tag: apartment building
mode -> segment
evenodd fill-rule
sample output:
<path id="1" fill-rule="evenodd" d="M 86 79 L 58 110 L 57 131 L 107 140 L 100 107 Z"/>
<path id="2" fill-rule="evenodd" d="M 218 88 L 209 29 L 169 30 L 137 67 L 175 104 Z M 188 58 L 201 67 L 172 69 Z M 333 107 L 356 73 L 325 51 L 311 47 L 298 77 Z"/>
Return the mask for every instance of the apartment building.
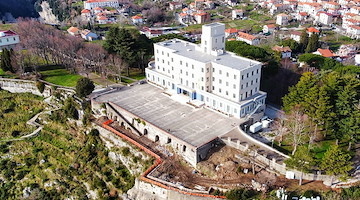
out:
<path id="1" fill-rule="evenodd" d="M 20 42 L 19 35 L 14 32 L 10 30 L 6 30 L 8 31 L 0 31 L 0 51 L 5 48 L 9 49 L 13 48 Z"/>
<path id="2" fill-rule="evenodd" d="M 104 7 L 108 7 L 119 8 L 120 6 L 118 0 L 86 0 L 88 1 L 84 1 L 84 9 L 92 10 L 93 9 L 97 7 L 101 7 L 100 8 Z"/>

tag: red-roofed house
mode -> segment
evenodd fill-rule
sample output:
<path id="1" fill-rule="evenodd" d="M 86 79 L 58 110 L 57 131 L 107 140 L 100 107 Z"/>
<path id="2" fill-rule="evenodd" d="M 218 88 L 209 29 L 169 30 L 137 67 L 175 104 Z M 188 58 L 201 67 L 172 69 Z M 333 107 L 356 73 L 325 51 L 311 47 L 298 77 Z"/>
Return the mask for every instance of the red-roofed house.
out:
<path id="1" fill-rule="evenodd" d="M 281 26 L 288 25 L 289 17 L 289 16 L 283 13 L 279 14 L 276 16 L 276 24 L 280 25 Z"/>
<path id="2" fill-rule="evenodd" d="M 337 56 L 329 49 L 324 49 L 318 48 L 316 52 L 312 53 L 314 54 L 323 56 L 329 58 L 333 58 Z"/>
<path id="3" fill-rule="evenodd" d="M 67 31 L 70 35 L 75 36 L 80 35 L 80 30 L 76 27 L 69 27 L 71 28 L 67 29 Z"/>
<path id="4" fill-rule="evenodd" d="M 206 22 L 210 20 L 210 14 L 206 12 L 202 11 L 198 12 L 200 13 L 196 13 L 193 15 L 197 24 L 201 24 Z"/>
<path id="5" fill-rule="evenodd" d="M 132 17 L 132 22 L 135 24 L 142 24 L 143 22 L 143 18 L 140 16 L 136 15 Z"/>
<path id="6" fill-rule="evenodd" d="M 273 33 L 275 30 L 276 29 L 276 25 L 274 24 L 267 24 L 269 25 L 264 25 L 263 28 L 263 33 Z"/>
<path id="7" fill-rule="evenodd" d="M 98 19 L 98 23 L 101 24 L 105 24 L 109 22 L 108 18 L 104 16 L 99 16 Z"/>
<path id="8" fill-rule="evenodd" d="M 235 28 L 229 28 L 231 29 L 226 29 L 225 32 L 225 36 L 226 38 L 234 36 L 236 36 L 236 35 L 238 32 L 239 31 Z"/>
<path id="9" fill-rule="evenodd" d="M 296 14 L 296 19 L 300 21 L 304 20 L 308 17 L 308 13 L 306 12 L 300 12 Z"/>
<path id="10" fill-rule="evenodd" d="M 232 10 L 232 20 L 238 19 L 243 17 L 244 15 L 244 11 L 240 9 L 236 9 Z"/>
<path id="11" fill-rule="evenodd" d="M 333 23 L 333 18 L 332 14 L 325 12 L 321 11 L 320 13 L 319 11 L 315 18 L 315 21 L 313 22 L 317 22 L 327 25 L 329 25 Z"/>
<path id="12" fill-rule="evenodd" d="M 292 49 L 291 51 L 290 47 L 286 46 L 286 47 L 276 45 L 276 46 L 273 47 L 272 50 L 276 51 L 281 53 L 281 58 L 289 58 L 291 57 Z"/>
<path id="13" fill-rule="evenodd" d="M 10 30 L 6 30 L 8 31 L 0 31 L 0 51 L 5 48 L 9 49 L 13 48 L 20 42 L 19 35 L 14 32 Z"/>
<path id="14" fill-rule="evenodd" d="M 88 1 L 84 1 L 84 8 L 90 10 L 91 10 L 97 7 L 110 7 L 117 8 L 121 7 L 119 5 L 119 1 L 117 0 L 86 0 Z"/>
<path id="15" fill-rule="evenodd" d="M 290 33 L 290 38 L 294 40 L 299 43 L 300 41 L 301 35 L 302 33 L 298 31 L 294 31 Z"/>
<path id="16" fill-rule="evenodd" d="M 83 19 L 84 20 L 89 20 L 91 16 L 91 11 L 87 9 L 83 9 L 81 12 L 81 16 Z"/>
<path id="17" fill-rule="evenodd" d="M 103 9 L 99 7 L 97 7 L 93 9 L 94 13 L 97 14 L 103 12 Z"/>
<path id="18" fill-rule="evenodd" d="M 242 32 L 238 32 L 238 34 L 236 38 L 236 40 L 243 41 L 251 45 L 258 45 L 260 43 L 260 39 L 254 36 L 247 33 Z"/>
<path id="19" fill-rule="evenodd" d="M 309 27 L 308 29 L 307 27 L 307 32 L 309 35 L 310 36 L 313 34 L 318 34 L 321 32 L 319 30 L 313 27 Z"/>
<path id="20" fill-rule="evenodd" d="M 360 26 L 352 25 L 351 24 L 347 30 L 347 34 L 352 38 L 356 39 L 360 39 Z"/>

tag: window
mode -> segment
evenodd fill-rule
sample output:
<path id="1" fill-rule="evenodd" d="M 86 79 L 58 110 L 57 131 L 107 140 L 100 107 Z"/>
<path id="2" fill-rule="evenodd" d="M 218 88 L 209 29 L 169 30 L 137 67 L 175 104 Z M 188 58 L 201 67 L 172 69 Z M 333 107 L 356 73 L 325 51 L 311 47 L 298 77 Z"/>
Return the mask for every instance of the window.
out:
<path id="1" fill-rule="evenodd" d="M 163 66 L 163 71 L 165 71 L 165 68 Z"/>
<path id="2" fill-rule="evenodd" d="M 221 88 L 219 88 L 219 93 L 221 93 Z"/>
<path id="3" fill-rule="evenodd" d="M 226 95 L 228 96 L 228 91 L 226 91 Z"/>
<path id="4" fill-rule="evenodd" d="M 186 63 L 186 67 L 188 67 L 188 63 Z"/>
<path id="5" fill-rule="evenodd" d="M 234 113 L 237 113 L 237 109 L 234 108 Z"/>
<path id="6" fill-rule="evenodd" d="M 209 73 L 209 68 L 206 68 L 207 73 Z"/>
<path id="7" fill-rule="evenodd" d="M 182 61 L 180 61 L 180 65 L 182 65 Z"/>
<path id="8" fill-rule="evenodd" d="M 180 74 L 182 74 L 182 70 L 180 70 Z"/>
<path id="9" fill-rule="evenodd" d="M 174 69 L 173 65 L 171 69 L 174 70 Z"/>
<path id="10" fill-rule="evenodd" d="M 209 82 L 209 77 L 207 77 L 207 82 Z"/>
<path id="11" fill-rule="evenodd" d="M 219 70 L 219 74 L 222 74 L 222 72 L 223 71 Z"/>
<path id="12" fill-rule="evenodd" d="M 257 92 L 257 86 L 255 89 L 255 92 Z"/>
<path id="13" fill-rule="evenodd" d="M 174 60 L 175 59 L 171 58 L 171 62 L 174 62 Z"/>
<path id="14" fill-rule="evenodd" d="M 220 103 L 220 107 L 222 107 L 222 103 Z"/>
<path id="15" fill-rule="evenodd" d="M 215 81 L 215 77 L 212 77 L 212 81 Z"/>
<path id="16" fill-rule="evenodd" d="M 194 78 L 194 74 L 192 74 L 192 78 Z"/>
<path id="17" fill-rule="evenodd" d="M 188 76 L 188 72 L 186 70 L 186 76 Z"/>
<path id="18" fill-rule="evenodd" d="M 159 61 L 159 58 L 157 58 L 157 61 Z"/>
<path id="19" fill-rule="evenodd" d="M 236 75 L 234 75 L 234 79 L 236 79 Z"/>
<path id="20" fill-rule="evenodd" d="M 227 77 L 229 77 L 229 73 L 227 71 L 226 76 Z"/>
<path id="21" fill-rule="evenodd" d="M 167 57 L 169 57 L 169 53 L 167 53 Z"/>
<path id="22" fill-rule="evenodd" d="M 174 75 L 172 75 L 172 79 L 174 79 Z"/>
<path id="23" fill-rule="evenodd" d="M 159 53 L 159 50 L 157 48 L 156 52 Z"/>
<path id="24" fill-rule="evenodd" d="M 224 43 L 224 37 L 222 37 L 222 43 Z"/>
<path id="25" fill-rule="evenodd" d="M 162 55 L 164 55 L 164 51 L 162 51 Z"/>
<path id="26" fill-rule="evenodd" d="M 215 72 L 215 68 L 212 68 L 212 72 Z"/>
<path id="27" fill-rule="evenodd" d="M 164 59 L 162 59 L 162 63 L 164 63 Z"/>
<path id="28" fill-rule="evenodd" d="M 201 77 L 201 81 L 204 81 L 204 79 L 205 78 Z"/>
<path id="29" fill-rule="evenodd" d="M 227 87 L 229 85 L 227 81 L 226 84 Z"/>
<path id="30" fill-rule="evenodd" d="M 204 90 L 204 86 L 203 87 L 202 85 L 201 90 Z"/>
<path id="31" fill-rule="evenodd" d="M 251 85 L 253 85 L 253 79 L 251 82 Z"/>
<path id="32" fill-rule="evenodd" d="M 259 73 L 259 69 L 257 69 L 257 75 Z"/>
<path id="33" fill-rule="evenodd" d="M 188 80 L 186 80 L 186 86 L 188 86 Z"/>
<path id="34" fill-rule="evenodd" d="M 247 79 L 249 77 L 249 73 L 247 73 Z"/>
<path id="35" fill-rule="evenodd" d="M 245 97 L 246 99 L 248 96 L 248 94 L 247 96 L 248 92 L 246 92 Z"/>
<path id="36" fill-rule="evenodd" d="M 192 88 L 194 88 L 194 83 L 192 81 Z"/>
<path id="37" fill-rule="evenodd" d="M 204 72 L 204 68 L 201 68 L 201 72 Z"/>
<path id="38" fill-rule="evenodd" d="M 258 78 L 256 78 L 256 83 L 258 83 Z"/>
<path id="39" fill-rule="evenodd" d="M 254 71 L 252 71 L 252 77 L 254 75 Z"/>
<path id="40" fill-rule="evenodd" d="M 212 86 L 212 90 L 215 90 L 215 88 L 216 87 Z"/>
<path id="41" fill-rule="evenodd" d="M 192 65 L 192 69 L 194 69 L 194 65 Z"/>
<path id="42" fill-rule="evenodd" d="M 220 85 L 222 82 L 222 80 L 220 78 L 219 81 Z"/>
<path id="43" fill-rule="evenodd" d="M 170 65 L 170 62 L 168 60 L 168 65 Z"/>
<path id="44" fill-rule="evenodd" d="M 233 98 L 236 98 L 236 94 L 234 92 L 233 94 Z"/>
<path id="45" fill-rule="evenodd" d="M 207 41 L 206 40 L 204 41 L 205 45 L 207 45 Z"/>
<path id="46" fill-rule="evenodd" d="M 246 84 L 246 87 L 248 87 L 248 81 Z"/>
<path id="47" fill-rule="evenodd" d="M 217 43 L 217 39 L 215 39 L 215 43 Z"/>
<path id="48" fill-rule="evenodd" d="M 13 40 L 16 41 L 16 38 L 14 36 Z"/>
<path id="49" fill-rule="evenodd" d="M 241 94 L 240 99 L 241 101 L 243 98 L 243 94 Z"/>
<path id="50" fill-rule="evenodd" d="M 244 75 L 243 74 L 241 79 L 243 80 L 244 79 Z"/>

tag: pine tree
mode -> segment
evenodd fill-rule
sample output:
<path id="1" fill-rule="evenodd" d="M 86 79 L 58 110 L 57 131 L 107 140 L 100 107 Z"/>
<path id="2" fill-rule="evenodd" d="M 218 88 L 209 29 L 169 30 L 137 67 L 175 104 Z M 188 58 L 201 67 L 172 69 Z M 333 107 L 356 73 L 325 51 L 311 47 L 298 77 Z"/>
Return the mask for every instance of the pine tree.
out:
<path id="1" fill-rule="evenodd" d="M 318 34 L 312 34 L 308 41 L 307 47 L 306 47 L 305 51 L 306 53 L 310 53 L 316 51 L 319 45 L 319 38 Z"/>
<path id="2" fill-rule="evenodd" d="M 306 31 L 307 30 L 304 30 L 301 35 L 300 38 L 300 44 L 299 42 L 300 47 L 300 51 L 303 52 L 304 52 L 306 47 L 307 47 L 309 39 L 308 34 Z"/>
<path id="3" fill-rule="evenodd" d="M 1 55 L 1 61 L 0 66 L 3 71 L 8 71 L 13 72 L 13 70 L 11 62 L 11 58 L 12 50 L 10 50 L 10 51 L 5 48 L 4 48 Z"/>
<path id="4" fill-rule="evenodd" d="M 321 159 L 320 167 L 323 171 L 324 169 L 326 173 L 327 174 L 332 176 L 331 183 L 332 186 L 334 176 L 336 176 L 341 175 L 341 179 L 345 179 L 347 177 L 348 173 L 352 168 L 351 162 L 350 161 L 351 157 L 348 153 L 341 150 L 338 145 L 333 145 L 326 151 L 322 160 Z"/>

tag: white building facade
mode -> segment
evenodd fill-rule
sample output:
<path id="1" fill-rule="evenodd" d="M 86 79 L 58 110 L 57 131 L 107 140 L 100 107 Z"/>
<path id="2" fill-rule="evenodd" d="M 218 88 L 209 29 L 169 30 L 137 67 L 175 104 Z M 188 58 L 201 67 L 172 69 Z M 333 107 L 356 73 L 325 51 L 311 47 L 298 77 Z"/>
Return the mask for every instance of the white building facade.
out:
<path id="1" fill-rule="evenodd" d="M 118 0 L 86 0 L 88 1 L 84 1 L 84 9 L 92 10 L 93 9 L 97 7 L 108 7 L 119 8 L 120 6 Z"/>
<path id="2" fill-rule="evenodd" d="M 0 31 L 0 51 L 5 48 L 9 49 L 13 48 L 20 42 L 19 35 L 14 32 L 10 30 L 6 30 L 8 31 Z"/>
<path id="3" fill-rule="evenodd" d="M 201 46 L 178 39 L 174 39 L 154 44 L 155 61 L 149 63 L 149 67 L 146 70 L 147 81 L 158 86 L 177 94 L 185 96 L 191 101 L 199 102 L 204 106 L 218 111 L 231 116 L 241 118 L 263 110 L 265 105 L 266 93 L 260 91 L 260 80 L 262 63 L 246 58 L 237 56 L 229 52 L 225 52 L 225 25 L 220 23 L 214 23 L 203 26 L 202 33 Z"/>

